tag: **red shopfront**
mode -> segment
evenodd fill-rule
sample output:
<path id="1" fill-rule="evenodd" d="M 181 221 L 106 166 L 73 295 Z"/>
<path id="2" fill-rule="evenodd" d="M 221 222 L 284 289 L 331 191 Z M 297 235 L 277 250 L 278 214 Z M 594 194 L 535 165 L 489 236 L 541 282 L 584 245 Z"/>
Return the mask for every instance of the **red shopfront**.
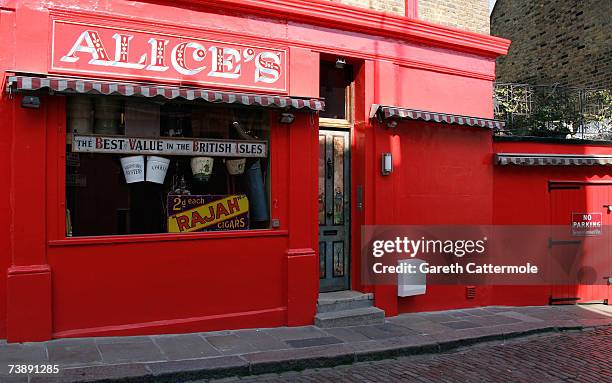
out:
<path id="1" fill-rule="evenodd" d="M 492 186 L 491 93 L 495 57 L 506 52 L 508 41 L 322 1 L 250 2 L 221 1 L 214 7 L 196 2 L 185 8 L 157 2 L 130 3 L 118 0 L 92 11 L 71 8 L 71 2 L 58 2 L 51 9 L 39 4 L 0 3 L 0 35 L 5 43 L 0 52 L 3 87 L 0 111 L 5 117 L 1 142 L 5 185 L 0 199 L 3 208 L 0 266 L 4 271 L 0 286 L 0 337 L 15 341 L 70 337 L 147 334 L 312 324 L 319 291 L 345 289 L 374 292 L 375 304 L 391 316 L 403 311 L 456 307 L 452 293 L 461 294 L 463 289 L 432 288 L 427 297 L 399 300 L 393 286 L 363 286 L 358 275 L 361 224 L 456 223 L 490 224 L 492 217 Z M 380 173 L 381 153 L 392 153 L 394 173 L 390 178 Z M 340 237 L 323 238 L 331 231 L 342 231 L 342 253 L 334 247 Z M 451 182 L 422 175 L 444 169 Z M 422 160 L 438 152 L 437 161 Z M 403 129 L 388 129 L 390 120 Z M 487 304 L 477 299 L 464 305 Z M 411 115 L 413 110 L 437 112 Z"/>

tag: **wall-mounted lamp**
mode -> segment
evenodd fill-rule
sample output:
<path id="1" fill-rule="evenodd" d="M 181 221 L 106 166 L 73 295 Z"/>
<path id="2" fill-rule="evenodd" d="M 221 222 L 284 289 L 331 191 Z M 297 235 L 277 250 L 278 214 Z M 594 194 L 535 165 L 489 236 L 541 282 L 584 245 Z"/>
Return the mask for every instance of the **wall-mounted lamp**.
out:
<path id="1" fill-rule="evenodd" d="M 387 127 L 393 129 L 391 128 L 396 128 L 398 124 L 399 123 L 395 120 L 391 120 L 387 121 L 386 125 Z"/>
<path id="2" fill-rule="evenodd" d="M 24 108 L 29 108 L 36 109 L 40 108 L 40 98 L 36 96 L 24 96 L 21 102 L 21 106 Z"/>
<path id="3" fill-rule="evenodd" d="M 280 117 L 279 118 L 279 123 L 284 124 L 291 124 L 295 119 L 295 115 L 291 113 L 281 113 Z"/>
<path id="4" fill-rule="evenodd" d="M 382 175 L 387 175 L 391 174 L 393 170 L 392 155 L 391 153 L 383 153 L 382 156 Z"/>
<path id="5" fill-rule="evenodd" d="M 342 69 L 344 68 L 346 64 L 346 60 L 344 58 L 338 57 L 335 63 L 335 67 L 338 69 Z"/>

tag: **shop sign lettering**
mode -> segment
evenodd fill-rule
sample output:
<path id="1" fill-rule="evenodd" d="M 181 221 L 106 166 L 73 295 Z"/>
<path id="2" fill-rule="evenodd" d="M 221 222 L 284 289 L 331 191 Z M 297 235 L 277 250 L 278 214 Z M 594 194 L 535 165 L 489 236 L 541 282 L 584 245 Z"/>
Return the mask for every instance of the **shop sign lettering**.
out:
<path id="1" fill-rule="evenodd" d="M 249 228 L 249 203 L 246 195 L 231 195 L 227 196 L 219 195 L 171 195 L 167 196 L 167 208 L 168 212 L 167 229 L 169 233 L 177 233 L 201 231 L 244 230 Z"/>
<path id="2" fill-rule="evenodd" d="M 273 91 L 279 93 L 287 93 L 287 61 L 285 49 L 239 44 L 208 39 L 204 36 L 187 36 L 81 23 L 72 21 L 54 20 L 53 27 L 51 72 L 77 72 L 143 79 L 153 79 L 175 82 L 186 82 L 211 86 Z"/>
<path id="3" fill-rule="evenodd" d="M 571 222 L 573 236 L 591 236 L 600 235 L 602 232 L 602 213 L 596 212 L 589 212 L 585 213 L 572 213 L 572 224 Z"/>
<path id="4" fill-rule="evenodd" d="M 227 157 L 235 157 L 244 158 L 248 157 L 261 158 L 267 157 L 267 143 L 263 141 L 250 141 L 203 139 L 171 138 L 156 138 L 86 135 L 73 135 L 72 144 L 72 152 L 129 154 L 152 154 L 198 156 Z"/>

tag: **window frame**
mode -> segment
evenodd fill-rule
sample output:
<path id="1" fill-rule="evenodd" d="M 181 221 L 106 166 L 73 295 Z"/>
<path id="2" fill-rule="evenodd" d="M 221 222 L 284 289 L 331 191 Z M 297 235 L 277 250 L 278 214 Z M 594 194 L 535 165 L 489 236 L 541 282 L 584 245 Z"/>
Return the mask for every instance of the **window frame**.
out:
<path id="1" fill-rule="evenodd" d="M 182 233 L 113 234 L 109 235 L 87 236 L 67 236 L 66 229 L 66 211 L 67 201 L 66 172 L 67 160 L 66 156 L 67 124 L 67 98 L 63 95 L 50 95 L 47 100 L 57 99 L 56 109 L 51 107 L 46 117 L 47 127 L 47 143 L 46 163 L 47 173 L 54 182 L 47 182 L 47 242 L 49 246 L 82 245 L 105 245 L 119 243 L 141 243 L 161 241 L 187 241 L 211 239 L 287 236 L 288 232 L 285 224 L 274 228 L 271 220 L 279 218 L 272 203 L 278 200 L 278 193 L 286 192 L 279 182 L 279 178 L 274 174 L 282 171 L 278 157 L 284 155 L 273 152 L 271 148 L 281 146 L 284 138 L 277 125 L 278 113 L 270 108 L 263 108 L 268 114 L 270 132 L 268 146 L 269 176 L 270 182 L 268 199 L 270 214 L 270 226 L 266 228 L 241 230 L 209 231 Z M 281 222 L 286 221 L 285 217 L 280 217 Z"/>

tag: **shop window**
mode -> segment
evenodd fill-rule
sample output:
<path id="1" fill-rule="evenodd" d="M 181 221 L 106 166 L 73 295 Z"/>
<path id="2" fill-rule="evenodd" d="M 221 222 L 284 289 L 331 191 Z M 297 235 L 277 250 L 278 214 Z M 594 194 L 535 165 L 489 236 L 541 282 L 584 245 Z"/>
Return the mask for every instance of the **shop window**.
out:
<path id="1" fill-rule="evenodd" d="M 270 174 L 269 170 L 270 132 L 267 111 L 254 108 L 183 102 L 164 102 L 132 97 L 88 96 L 67 97 L 66 184 L 66 236 L 91 236 L 259 229 L 269 228 Z"/>
<path id="2" fill-rule="evenodd" d="M 347 64 L 338 65 L 337 63 L 329 61 L 320 61 L 320 96 L 324 98 L 326 106 L 324 111 L 320 112 L 320 116 L 323 121 L 330 120 L 335 120 L 336 123 L 343 121 L 347 123 L 351 121 L 351 84 L 353 79 L 352 66 Z"/>

